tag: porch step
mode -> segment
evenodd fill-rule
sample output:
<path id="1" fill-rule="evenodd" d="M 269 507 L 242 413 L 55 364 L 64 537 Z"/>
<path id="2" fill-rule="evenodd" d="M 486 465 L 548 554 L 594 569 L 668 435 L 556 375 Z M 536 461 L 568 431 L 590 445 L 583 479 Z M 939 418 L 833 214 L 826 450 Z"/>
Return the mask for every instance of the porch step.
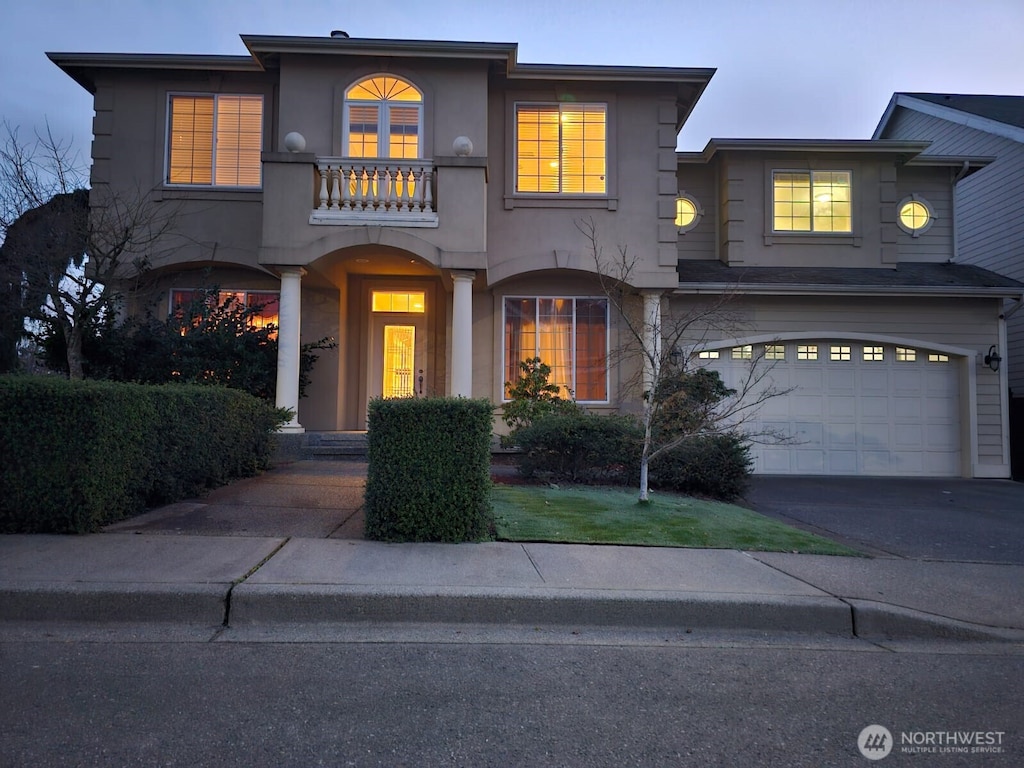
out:
<path id="1" fill-rule="evenodd" d="M 308 440 L 307 445 L 310 458 L 321 459 L 363 457 L 367 456 L 367 443 L 366 432 L 315 432 L 307 433 Z"/>

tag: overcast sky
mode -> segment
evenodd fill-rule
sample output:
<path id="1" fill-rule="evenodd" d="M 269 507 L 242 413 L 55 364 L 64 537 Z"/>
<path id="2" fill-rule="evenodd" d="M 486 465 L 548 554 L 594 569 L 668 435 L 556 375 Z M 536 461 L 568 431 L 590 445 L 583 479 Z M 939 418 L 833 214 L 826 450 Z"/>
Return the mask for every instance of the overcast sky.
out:
<path id="1" fill-rule="evenodd" d="M 520 62 L 698 67 L 712 67 L 718 70 L 682 133 L 679 149 L 701 150 L 710 138 L 869 138 L 894 90 L 1024 95 L 1024 0 L 567 0 L 384 0 L 360 3 L 343 0 L 0 0 L 0 116 L 26 133 L 48 121 L 55 134 L 70 141 L 87 156 L 92 114 L 91 97 L 47 59 L 44 52 L 96 52 L 246 54 L 238 34 L 327 36 L 332 29 L 345 29 L 351 36 L 519 43 Z"/>

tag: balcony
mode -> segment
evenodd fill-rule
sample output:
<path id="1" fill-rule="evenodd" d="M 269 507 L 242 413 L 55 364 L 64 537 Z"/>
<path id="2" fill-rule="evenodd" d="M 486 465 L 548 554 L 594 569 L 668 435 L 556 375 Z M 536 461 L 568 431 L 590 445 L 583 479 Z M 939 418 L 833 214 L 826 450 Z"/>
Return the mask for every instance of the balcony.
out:
<path id="1" fill-rule="evenodd" d="M 374 225 L 431 228 L 438 228 L 438 216 L 434 208 L 434 168 L 432 160 L 387 160 L 329 157 L 317 157 L 315 163 L 314 205 L 308 223 L 315 225 L 347 225 L 351 226 Z"/>

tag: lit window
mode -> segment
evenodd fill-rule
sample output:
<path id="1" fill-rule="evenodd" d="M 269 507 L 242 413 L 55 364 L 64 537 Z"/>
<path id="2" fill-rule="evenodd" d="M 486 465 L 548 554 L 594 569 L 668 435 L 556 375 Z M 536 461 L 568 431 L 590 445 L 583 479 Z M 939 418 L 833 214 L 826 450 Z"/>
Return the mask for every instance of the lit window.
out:
<path id="1" fill-rule="evenodd" d="M 785 345 L 765 345 L 765 359 L 772 360 L 785 360 Z"/>
<path id="2" fill-rule="evenodd" d="M 699 224 L 703 211 L 696 200 L 691 196 L 684 194 L 680 194 L 675 203 L 675 216 L 674 223 L 680 232 L 686 232 L 694 228 Z"/>
<path id="3" fill-rule="evenodd" d="M 774 171 L 773 176 L 773 227 L 775 231 L 810 232 L 836 232 L 847 233 L 852 232 L 851 171 L 820 171 L 806 172 Z"/>
<path id="4" fill-rule="evenodd" d="M 550 382 L 561 387 L 561 396 L 584 402 L 604 402 L 608 401 L 607 362 L 608 338 L 608 300 L 604 298 L 509 298 L 504 299 L 504 369 L 506 382 L 515 382 L 521 374 L 520 363 L 531 358 L 538 358 L 551 368 Z"/>
<path id="5" fill-rule="evenodd" d="M 830 348 L 830 360 L 835 361 L 851 361 L 851 347 L 842 345 L 832 345 Z"/>
<path id="6" fill-rule="evenodd" d="M 603 104 L 517 104 L 515 109 L 516 131 L 516 192 L 523 193 L 605 194 L 607 190 L 606 176 L 607 154 L 606 129 L 607 106 Z"/>
<path id="7" fill-rule="evenodd" d="M 896 358 L 897 362 L 912 362 L 916 361 L 916 350 L 910 348 L 896 347 Z"/>
<path id="8" fill-rule="evenodd" d="M 172 313 L 183 318 L 188 311 L 197 321 L 204 304 L 209 309 L 222 308 L 229 310 L 243 308 L 250 310 L 248 319 L 250 328 L 262 329 L 268 326 L 273 326 L 275 336 L 279 320 L 280 295 L 278 291 L 243 291 L 175 290 L 171 292 L 169 307 Z"/>
<path id="9" fill-rule="evenodd" d="M 384 158 L 415 159 L 421 157 L 422 114 L 423 100 L 421 92 L 414 86 L 406 81 L 390 75 L 378 75 L 362 80 L 349 88 L 345 96 L 345 151 L 348 158 Z"/>
<path id="10" fill-rule="evenodd" d="M 929 353 L 928 358 L 928 362 L 944 363 L 949 361 L 949 357 L 944 354 L 933 353 Z"/>
<path id="11" fill-rule="evenodd" d="M 393 292 L 373 291 L 371 302 L 373 312 L 383 312 L 416 314 L 425 313 L 425 292 Z"/>
<path id="12" fill-rule="evenodd" d="M 720 355 L 720 351 L 710 350 L 698 352 L 698 358 L 710 360 L 711 359 L 719 359 Z"/>
<path id="13" fill-rule="evenodd" d="M 263 96 L 239 95 L 195 96 L 173 95 L 169 97 L 169 127 L 166 183 L 170 184 L 239 187 L 259 187 L 261 183 L 261 158 L 263 127 Z"/>
<path id="14" fill-rule="evenodd" d="M 882 361 L 884 357 L 883 347 L 879 346 L 865 346 L 863 350 L 863 361 Z"/>
<path id="15" fill-rule="evenodd" d="M 797 360 L 809 360 L 813 361 L 818 359 L 818 345 L 798 345 L 797 350 Z"/>
<path id="16" fill-rule="evenodd" d="M 733 360 L 746 359 L 752 359 L 752 345 L 741 346 L 732 348 L 731 352 L 731 356 Z"/>
<path id="17" fill-rule="evenodd" d="M 901 229 L 915 237 L 927 230 L 931 225 L 934 219 L 934 212 L 928 202 L 914 193 L 901 201 L 898 207 L 898 223 Z"/>

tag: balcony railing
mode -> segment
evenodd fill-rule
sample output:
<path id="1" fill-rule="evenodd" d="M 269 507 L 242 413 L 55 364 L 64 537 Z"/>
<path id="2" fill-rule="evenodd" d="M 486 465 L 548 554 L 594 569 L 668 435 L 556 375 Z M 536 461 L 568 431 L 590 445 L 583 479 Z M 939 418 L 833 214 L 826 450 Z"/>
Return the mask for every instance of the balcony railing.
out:
<path id="1" fill-rule="evenodd" d="M 316 192 L 309 224 L 334 225 L 381 225 L 405 227 L 438 227 L 438 217 L 434 208 L 433 185 L 433 163 L 429 160 L 389 160 L 319 157 L 316 161 Z"/>

